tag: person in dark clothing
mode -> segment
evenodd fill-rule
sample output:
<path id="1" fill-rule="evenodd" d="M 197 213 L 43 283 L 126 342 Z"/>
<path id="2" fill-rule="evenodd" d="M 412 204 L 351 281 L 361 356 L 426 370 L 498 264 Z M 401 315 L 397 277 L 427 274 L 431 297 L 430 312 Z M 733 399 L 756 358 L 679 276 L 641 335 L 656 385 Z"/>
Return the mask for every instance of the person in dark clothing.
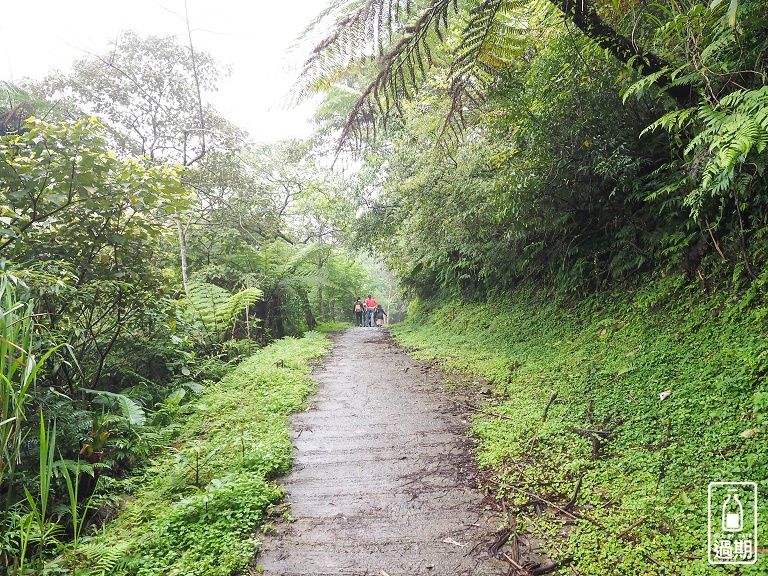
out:
<path id="1" fill-rule="evenodd" d="M 358 297 L 353 305 L 353 311 L 355 315 L 355 323 L 356 327 L 362 327 L 363 323 L 364 305 L 360 297 Z"/>
<path id="2" fill-rule="evenodd" d="M 384 318 L 386 315 L 386 313 L 380 303 L 379 305 L 378 303 L 375 314 L 375 319 L 376 317 L 375 323 L 377 327 L 381 327 L 383 324 Z"/>

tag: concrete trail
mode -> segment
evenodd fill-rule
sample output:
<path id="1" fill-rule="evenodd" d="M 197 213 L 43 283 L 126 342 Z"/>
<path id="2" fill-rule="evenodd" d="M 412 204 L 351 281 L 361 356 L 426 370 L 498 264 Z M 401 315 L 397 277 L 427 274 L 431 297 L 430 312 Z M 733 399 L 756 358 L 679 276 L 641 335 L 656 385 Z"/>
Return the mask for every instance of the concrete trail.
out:
<path id="1" fill-rule="evenodd" d="M 333 351 L 315 377 L 319 384 L 312 409 L 294 416 L 296 459 L 292 472 L 283 480 L 295 522 L 280 524 L 277 535 L 267 537 L 257 561 L 267 575 L 340 575 L 412 576 L 420 574 L 490 576 L 505 574 L 509 566 L 488 556 L 487 548 L 501 519 L 482 506 L 482 495 L 473 488 L 471 443 L 466 436 L 467 423 L 439 390 L 441 378 L 390 344 L 386 330 L 369 328 L 346 329 L 337 339 Z"/>

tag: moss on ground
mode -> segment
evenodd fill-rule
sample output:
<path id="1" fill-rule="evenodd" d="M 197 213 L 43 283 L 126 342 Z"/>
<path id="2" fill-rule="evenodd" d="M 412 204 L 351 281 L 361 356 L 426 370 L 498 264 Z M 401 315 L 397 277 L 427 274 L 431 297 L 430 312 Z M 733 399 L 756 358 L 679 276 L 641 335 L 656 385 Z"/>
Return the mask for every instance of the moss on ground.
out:
<path id="1" fill-rule="evenodd" d="M 677 574 L 711 574 L 715 569 L 707 562 L 707 485 L 714 481 L 756 481 L 760 488 L 760 543 L 768 538 L 768 426 L 767 421 L 768 327 L 764 283 L 758 280 L 740 294 L 702 289 L 679 278 L 661 278 L 639 288 L 574 299 L 528 286 L 489 303 L 423 302 L 415 307 L 408 322 L 395 329 L 396 338 L 419 358 L 433 360 L 448 370 L 479 376 L 494 382 L 494 396 L 484 414 L 474 418 L 473 432 L 479 440 L 478 455 L 485 489 L 516 513 L 519 531 L 549 534 L 550 553 L 557 558 L 570 556 L 582 576 Z M 571 499 L 580 478 L 574 518 L 550 507 L 540 520 L 530 503 L 539 497 L 561 507 Z M 762 556 L 755 566 L 741 567 L 741 574 L 768 574 L 768 560 Z"/>

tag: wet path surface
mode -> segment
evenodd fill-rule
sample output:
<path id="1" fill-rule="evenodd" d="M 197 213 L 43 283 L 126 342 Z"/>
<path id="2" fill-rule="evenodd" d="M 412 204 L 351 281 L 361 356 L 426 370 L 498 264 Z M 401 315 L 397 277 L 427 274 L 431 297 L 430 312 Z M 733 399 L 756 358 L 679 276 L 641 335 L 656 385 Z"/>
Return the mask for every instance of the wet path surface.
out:
<path id="1" fill-rule="evenodd" d="M 278 525 L 278 535 L 267 538 L 257 562 L 267 575 L 348 575 L 411 576 L 419 574 L 484 576 L 505 574 L 507 565 L 488 556 L 487 547 L 501 520 L 483 507 L 481 494 L 473 488 L 471 444 L 466 435 L 467 423 L 440 390 L 440 377 L 390 344 L 385 329 L 353 328 L 339 335 L 331 355 L 315 376 L 319 386 L 311 410 L 296 415 L 292 421 L 295 432 L 296 460 L 292 473 L 281 481 L 287 488 L 290 513 L 297 521 Z"/>

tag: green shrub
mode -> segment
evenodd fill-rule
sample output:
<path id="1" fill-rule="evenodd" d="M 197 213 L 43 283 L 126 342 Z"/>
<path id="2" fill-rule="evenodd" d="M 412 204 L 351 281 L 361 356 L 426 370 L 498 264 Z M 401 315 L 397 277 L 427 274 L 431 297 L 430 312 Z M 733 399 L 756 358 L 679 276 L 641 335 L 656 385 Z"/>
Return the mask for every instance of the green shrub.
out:
<path id="1" fill-rule="evenodd" d="M 178 440 L 169 451 L 157 455 L 152 466 L 145 470 L 142 478 L 130 479 L 125 485 L 132 493 L 118 519 L 106 527 L 104 534 L 79 550 L 80 554 L 71 560 L 81 574 L 139 575 L 143 576 L 178 574 L 207 576 L 232 574 L 246 569 L 258 548 L 257 534 L 262 528 L 267 509 L 284 494 L 271 479 L 288 469 L 292 460 L 292 437 L 287 421 L 287 415 L 300 409 L 313 387 L 308 360 L 325 354 L 331 343 L 322 334 L 311 332 L 300 339 L 286 338 L 258 351 L 217 383 L 208 387 L 188 409 L 177 435 Z M 119 546 L 122 553 L 107 557 L 106 551 Z"/>

